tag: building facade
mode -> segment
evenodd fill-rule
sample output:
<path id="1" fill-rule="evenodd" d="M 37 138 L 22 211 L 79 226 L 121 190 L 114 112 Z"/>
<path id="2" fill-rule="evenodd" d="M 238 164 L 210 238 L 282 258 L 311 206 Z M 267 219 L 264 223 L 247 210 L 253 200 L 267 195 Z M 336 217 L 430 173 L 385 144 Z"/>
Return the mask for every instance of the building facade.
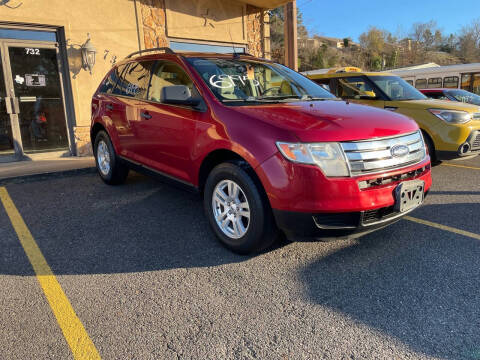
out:
<path id="1" fill-rule="evenodd" d="M 91 96 L 106 73 L 114 64 L 132 52 L 148 48 L 168 46 L 174 50 L 231 52 L 233 47 L 238 51 L 244 50 L 256 56 L 268 58 L 270 54 L 268 15 L 267 10 L 288 2 L 280 0 L 89 0 L 80 1 L 58 0 L 5 0 L 0 3 L 0 51 L 1 55 L 0 88 L 0 162 L 20 160 L 38 153 L 53 152 L 62 156 L 91 154 L 89 135 Z M 96 50 L 93 68 L 88 68 L 89 62 L 81 58 L 87 46 Z"/>

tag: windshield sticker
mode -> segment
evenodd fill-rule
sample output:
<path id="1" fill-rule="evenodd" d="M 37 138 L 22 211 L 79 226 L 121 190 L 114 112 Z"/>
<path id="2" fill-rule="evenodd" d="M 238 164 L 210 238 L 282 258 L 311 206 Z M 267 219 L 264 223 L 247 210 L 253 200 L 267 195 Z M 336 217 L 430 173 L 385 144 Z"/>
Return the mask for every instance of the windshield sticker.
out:
<path id="1" fill-rule="evenodd" d="M 255 86 L 259 86 L 260 84 L 258 80 L 254 79 L 250 79 L 248 75 L 229 75 L 223 74 L 221 75 L 212 75 L 209 80 L 210 84 L 215 87 L 220 88 L 230 88 L 234 87 L 239 86 L 238 82 L 244 85 L 248 82 L 251 82 Z"/>
<path id="2" fill-rule="evenodd" d="M 46 80 L 45 75 L 33 74 L 25 74 L 26 86 L 35 87 L 42 87 L 46 86 Z"/>

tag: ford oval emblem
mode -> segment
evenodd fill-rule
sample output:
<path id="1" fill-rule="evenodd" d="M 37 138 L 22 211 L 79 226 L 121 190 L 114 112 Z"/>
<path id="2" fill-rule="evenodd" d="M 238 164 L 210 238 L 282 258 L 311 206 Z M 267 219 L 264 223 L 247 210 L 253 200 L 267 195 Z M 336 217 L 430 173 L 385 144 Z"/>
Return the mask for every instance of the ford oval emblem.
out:
<path id="1" fill-rule="evenodd" d="M 409 150 L 408 146 L 404 145 L 394 145 L 390 150 L 392 156 L 395 157 L 401 157 L 405 156 L 409 154 Z"/>

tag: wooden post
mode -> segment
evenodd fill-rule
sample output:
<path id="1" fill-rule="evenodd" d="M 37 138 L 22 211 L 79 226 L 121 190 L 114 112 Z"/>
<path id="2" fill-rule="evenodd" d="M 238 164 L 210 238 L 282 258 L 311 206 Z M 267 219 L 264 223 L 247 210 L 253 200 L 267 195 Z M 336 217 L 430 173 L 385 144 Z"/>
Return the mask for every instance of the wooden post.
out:
<path id="1" fill-rule="evenodd" d="M 298 59 L 297 36 L 297 21 L 296 0 L 294 0 L 284 5 L 284 33 L 285 55 L 285 65 L 297 71 L 298 69 Z"/>

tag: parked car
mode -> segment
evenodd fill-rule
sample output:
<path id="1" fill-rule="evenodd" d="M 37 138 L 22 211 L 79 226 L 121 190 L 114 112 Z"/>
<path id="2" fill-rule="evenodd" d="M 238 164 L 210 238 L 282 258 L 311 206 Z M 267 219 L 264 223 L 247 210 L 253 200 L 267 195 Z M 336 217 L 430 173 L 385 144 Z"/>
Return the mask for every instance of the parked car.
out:
<path id="1" fill-rule="evenodd" d="M 459 102 L 467 103 L 475 105 L 480 106 L 480 96 L 462 89 L 442 88 L 431 88 L 427 89 L 420 89 L 418 90 L 430 99 L 456 101 Z"/>
<path id="2" fill-rule="evenodd" d="M 307 76 L 319 84 L 328 85 L 331 92 L 338 97 L 354 102 L 382 108 L 406 115 L 414 119 L 418 124 L 422 131 L 429 150 L 430 155 L 433 159 L 443 160 L 456 158 L 480 153 L 480 108 L 471 104 L 455 103 L 448 101 L 432 101 L 400 77 L 386 73 L 369 73 L 349 68 L 345 70 L 341 69 L 320 73 L 308 72 Z"/>
<path id="3" fill-rule="evenodd" d="M 431 185 L 430 160 L 417 124 L 403 115 L 358 105 L 345 103 L 302 75 L 282 65 L 247 55 L 231 54 L 173 53 L 169 48 L 121 61 L 108 73 L 93 96 L 92 107 L 91 138 L 99 176 L 108 184 L 121 184 L 126 178 L 130 168 L 174 181 L 203 195 L 205 213 L 215 234 L 224 245 L 239 253 L 248 253 L 268 247 L 282 230 L 291 239 L 358 235 L 391 224 L 420 205 Z"/>

